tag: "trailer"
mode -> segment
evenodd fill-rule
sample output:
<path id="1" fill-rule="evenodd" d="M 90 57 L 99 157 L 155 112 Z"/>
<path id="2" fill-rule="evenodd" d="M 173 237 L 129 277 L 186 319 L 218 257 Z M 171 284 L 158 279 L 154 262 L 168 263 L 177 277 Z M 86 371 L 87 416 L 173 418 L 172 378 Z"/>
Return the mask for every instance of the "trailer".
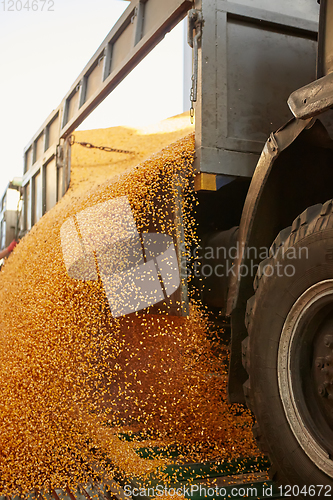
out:
<path id="1" fill-rule="evenodd" d="M 332 202 L 332 141 L 329 134 L 333 125 L 330 110 L 333 104 L 331 19 L 333 5 L 330 0 L 321 0 L 320 7 L 315 0 L 280 1 L 266 0 L 133 0 L 75 81 L 58 107 L 50 114 L 25 148 L 24 157 L 22 234 L 28 231 L 65 193 L 70 183 L 70 151 L 73 131 L 181 19 L 188 15 L 188 41 L 193 50 L 193 70 L 191 96 L 191 114 L 195 115 L 196 169 L 195 186 L 199 202 L 197 219 L 201 241 L 202 270 L 205 265 L 220 269 L 208 276 L 201 275 L 197 287 L 202 300 L 214 314 L 230 319 L 231 355 L 229 374 L 229 397 L 232 402 L 246 403 L 257 419 L 254 432 L 259 445 L 272 461 L 272 476 L 279 484 L 299 486 L 301 496 L 306 497 L 314 485 L 333 486 L 333 412 L 332 357 L 333 339 L 331 331 L 333 281 Z M 315 494 L 324 495 L 328 490 L 316 490 Z M 180 293 L 186 297 L 186 288 Z"/>
<path id="2" fill-rule="evenodd" d="M 21 192 L 22 178 L 16 177 L 7 186 L 1 198 L 0 227 L 0 250 L 2 250 L 8 246 L 13 240 L 18 238 L 18 234 L 20 230 L 21 220 Z"/>

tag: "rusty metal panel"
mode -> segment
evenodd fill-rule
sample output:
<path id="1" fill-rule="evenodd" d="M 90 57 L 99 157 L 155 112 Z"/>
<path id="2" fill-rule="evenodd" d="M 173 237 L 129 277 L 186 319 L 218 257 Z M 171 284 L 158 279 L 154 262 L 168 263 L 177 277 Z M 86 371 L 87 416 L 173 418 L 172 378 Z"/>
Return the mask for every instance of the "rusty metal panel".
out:
<path id="1" fill-rule="evenodd" d="M 48 163 L 48 164 L 44 166 L 45 172 L 45 201 L 44 212 L 46 212 L 52 208 L 56 204 L 57 200 L 57 172 L 55 158 Z"/>

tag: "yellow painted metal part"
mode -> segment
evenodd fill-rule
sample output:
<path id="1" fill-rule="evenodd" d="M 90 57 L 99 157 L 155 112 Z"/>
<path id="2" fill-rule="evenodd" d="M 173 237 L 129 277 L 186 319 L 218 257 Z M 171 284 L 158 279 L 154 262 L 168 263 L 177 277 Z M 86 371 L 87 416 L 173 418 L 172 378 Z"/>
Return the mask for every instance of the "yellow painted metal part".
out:
<path id="1" fill-rule="evenodd" d="M 199 173 L 195 178 L 194 183 L 195 191 L 199 191 L 203 190 L 208 191 L 215 191 L 217 190 L 216 181 L 216 176 L 215 174 L 203 173 Z"/>

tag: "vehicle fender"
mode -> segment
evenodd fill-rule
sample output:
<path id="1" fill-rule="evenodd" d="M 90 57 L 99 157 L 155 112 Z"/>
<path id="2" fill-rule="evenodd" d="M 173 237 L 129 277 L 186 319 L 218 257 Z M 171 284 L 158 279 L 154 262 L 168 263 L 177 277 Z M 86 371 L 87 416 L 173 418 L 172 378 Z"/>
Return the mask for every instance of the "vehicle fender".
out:
<path id="1" fill-rule="evenodd" d="M 292 224 L 295 217 L 310 205 L 324 202 L 333 196 L 333 142 L 330 138 L 326 129 L 320 121 L 312 119 L 302 120 L 294 118 L 268 138 L 256 167 L 245 202 L 239 228 L 238 239 L 238 248 L 241 249 L 234 263 L 234 271 L 230 278 L 227 302 L 227 315 L 231 317 L 232 336 L 229 378 L 229 399 L 233 402 L 244 402 L 243 384 L 248 376 L 242 366 L 241 342 L 247 335 L 245 324 L 246 302 L 253 294 L 253 274 L 243 272 L 256 266 L 262 259 L 258 253 L 254 259 L 249 249 L 269 248 L 280 231 Z"/>

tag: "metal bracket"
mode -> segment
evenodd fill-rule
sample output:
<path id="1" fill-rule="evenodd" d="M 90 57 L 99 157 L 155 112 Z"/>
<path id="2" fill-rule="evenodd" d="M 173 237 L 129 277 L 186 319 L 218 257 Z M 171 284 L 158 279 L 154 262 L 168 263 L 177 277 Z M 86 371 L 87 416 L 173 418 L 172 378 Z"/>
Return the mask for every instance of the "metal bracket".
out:
<path id="1" fill-rule="evenodd" d="M 64 148 L 63 144 L 58 144 L 56 148 L 56 167 L 58 168 L 62 168 L 64 164 Z"/>
<path id="2" fill-rule="evenodd" d="M 191 9 L 188 14 L 188 43 L 193 50 L 193 64 L 192 85 L 190 97 L 191 103 L 190 114 L 191 118 L 191 122 L 193 123 L 194 111 L 194 104 L 197 100 L 197 94 L 198 72 L 198 49 L 199 41 L 202 35 L 203 17 L 202 12 L 196 9 Z M 194 37 L 194 31 L 196 32 Z"/>
<path id="3" fill-rule="evenodd" d="M 135 18 L 138 14 L 138 7 L 136 6 L 134 10 L 133 14 L 131 18 L 131 24 L 134 24 L 135 20 Z"/>

